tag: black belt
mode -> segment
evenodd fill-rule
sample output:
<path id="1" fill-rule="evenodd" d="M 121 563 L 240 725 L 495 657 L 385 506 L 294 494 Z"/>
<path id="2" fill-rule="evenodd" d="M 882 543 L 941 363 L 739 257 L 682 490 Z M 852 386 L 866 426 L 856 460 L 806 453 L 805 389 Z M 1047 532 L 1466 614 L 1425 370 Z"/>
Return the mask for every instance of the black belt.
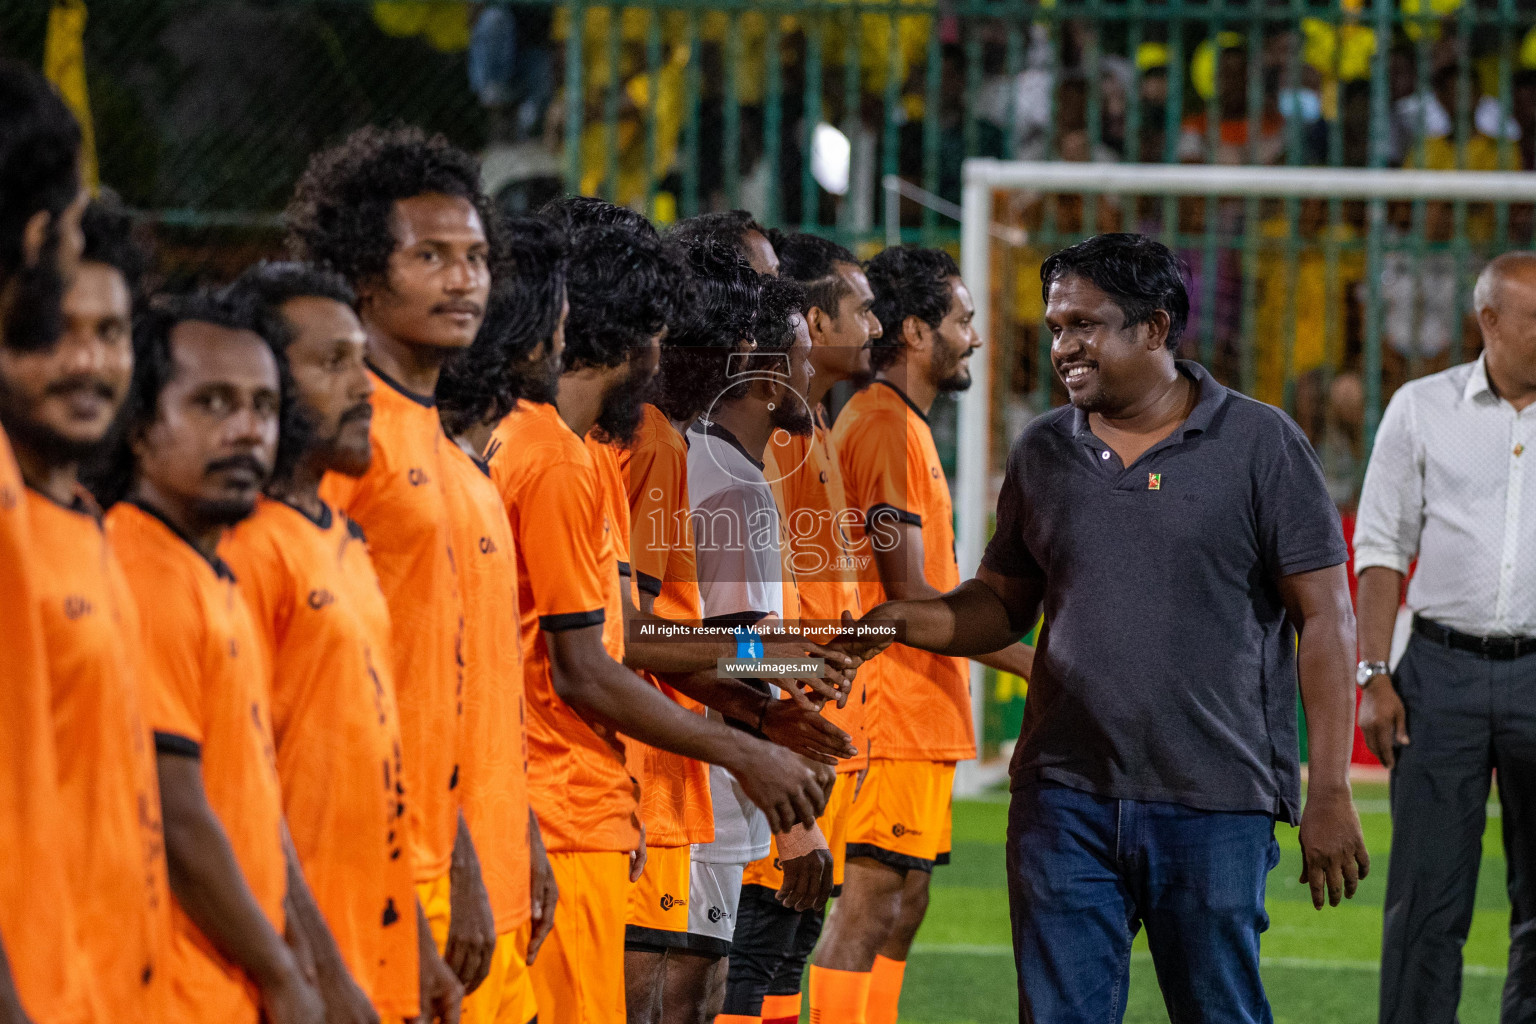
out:
<path id="1" fill-rule="evenodd" d="M 1480 636 L 1460 632 L 1415 614 L 1412 624 L 1413 632 L 1435 643 L 1454 649 L 1468 652 L 1490 660 L 1512 660 L 1536 653 L 1536 637 L 1514 637 Z"/>

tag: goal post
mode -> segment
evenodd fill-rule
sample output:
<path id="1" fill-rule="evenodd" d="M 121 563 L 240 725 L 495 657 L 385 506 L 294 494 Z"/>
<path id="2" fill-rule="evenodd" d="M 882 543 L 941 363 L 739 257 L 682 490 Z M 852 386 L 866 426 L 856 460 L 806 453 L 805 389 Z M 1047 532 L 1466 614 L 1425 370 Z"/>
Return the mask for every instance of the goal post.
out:
<path id="1" fill-rule="evenodd" d="M 1380 409 L 1382 322 L 1381 282 L 1389 201 L 1458 203 L 1457 231 L 1464 231 L 1466 203 L 1536 204 L 1536 173 L 1297 167 L 1036 162 L 972 158 L 963 162 L 960 242 L 962 275 L 975 305 L 974 325 L 984 344 L 994 343 L 993 220 L 994 197 L 999 190 L 1066 196 L 1292 200 L 1320 199 L 1367 202 L 1364 242 L 1367 295 L 1364 305 L 1363 369 L 1367 394 L 1363 450 L 1368 451 Z M 971 388 L 959 395 L 955 470 L 956 552 L 962 579 L 975 574 L 988 539 L 993 508 L 993 469 L 1007 452 L 994 450 L 992 358 L 973 359 Z M 1001 766 L 967 762 L 957 774 L 956 793 L 973 794 L 1002 777 Z M 984 668 L 971 662 L 971 685 L 974 722 L 979 747 L 983 736 Z M 1415 215 L 1419 262 L 1425 253 L 1420 216 Z M 1457 299 L 1463 306 L 1471 299 L 1459 284 Z M 1036 365 L 1036 374 L 1050 374 L 1049 366 Z"/>

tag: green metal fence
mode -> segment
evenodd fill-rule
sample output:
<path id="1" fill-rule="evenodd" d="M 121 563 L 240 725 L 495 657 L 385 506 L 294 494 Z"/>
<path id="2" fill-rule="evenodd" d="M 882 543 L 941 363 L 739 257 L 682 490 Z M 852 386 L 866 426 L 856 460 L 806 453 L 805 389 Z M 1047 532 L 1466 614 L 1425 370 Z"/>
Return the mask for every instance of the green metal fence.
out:
<path id="1" fill-rule="evenodd" d="M 485 153 L 489 182 L 514 209 L 564 189 L 594 192 L 668 220 L 709 209 L 749 206 L 767 223 L 821 231 L 873 248 L 893 225 L 903 239 L 951 245 L 956 225 L 931 205 L 904 200 L 891 212 L 879 182 L 890 173 L 954 202 L 966 156 L 1155 163 L 1202 162 L 1488 170 L 1536 165 L 1536 0 L 659 0 L 644 4 L 474 4 L 451 0 L 90 0 L 84 45 L 102 177 L 155 227 L 163 266 L 184 275 L 222 276 L 278 242 L 278 215 L 308 154 L 362 123 L 417 123 Z M 1331 431 L 1350 436 L 1399 381 L 1471 355 L 1478 343 L 1466 314 L 1475 272 L 1491 253 L 1532 243 L 1531 209 L 1508 204 L 1386 203 L 1388 237 L 1380 272 L 1365 272 L 1366 204 L 1332 200 L 1141 199 L 1032 195 L 999 200 L 997 220 L 1028 232 L 1028 244 L 1001 249 L 994 272 L 1000 401 L 1020 417 L 1058 400 L 1042 347 L 1035 267 L 1050 249 L 1098 229 L 1145 230 L 1168 240 L 1190 263 L 1195 313 L 1188 349 L 1232 384 L 1291 410 L 1320 444 Z M 34 0 L 0 6 L 0 52 L 40 60 L 49 5 Z M 1342 461 L 1359 463 L 1359 440 L 1338 446 Z"/>

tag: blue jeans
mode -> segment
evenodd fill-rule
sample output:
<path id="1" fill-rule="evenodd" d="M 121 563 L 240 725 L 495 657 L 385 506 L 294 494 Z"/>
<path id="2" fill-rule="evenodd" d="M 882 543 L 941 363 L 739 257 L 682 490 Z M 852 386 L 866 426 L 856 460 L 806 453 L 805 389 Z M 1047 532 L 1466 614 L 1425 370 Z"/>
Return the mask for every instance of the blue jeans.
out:
<path id="1" fill-rule="evenodd" d="M 1207 813 L 1176 804 L 1102 798 L 1049 782 L 1036 782 L 1014 791 L 1010 808 L 1007 851 L 1012 929 L 1019 988 L 1019 1020 L 1033 1024 L 1116 1024 L 1124 1019 L 1132 940 L 1144 923 L 1171 1024 L 1271 1024 L 1273 1019 L 1260 977 L 1259 936 L 1269 926 L 1264 902 L 1266 877 L 1279 861 L 1273 818 L 1265 813 Z"/>

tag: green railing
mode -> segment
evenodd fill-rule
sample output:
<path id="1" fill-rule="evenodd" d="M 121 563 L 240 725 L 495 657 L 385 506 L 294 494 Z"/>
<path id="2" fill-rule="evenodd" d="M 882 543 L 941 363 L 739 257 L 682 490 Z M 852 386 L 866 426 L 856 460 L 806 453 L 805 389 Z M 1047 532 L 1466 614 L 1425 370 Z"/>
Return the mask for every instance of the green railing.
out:
<path id="1" fill-rule="evenodd" d="M 514 209 L 564 189 L 594 192 L 668 220 L 710 209 L 748 205 L 767 223 L 830 233 L 868 250 L 888 237 L 953 245 L 956 225 L 929 203 L 888 202 L 880 181 L 894 174 L 950 202 L 960 200 L 960 165 L 967 156 L 1146 163 L 1210 162 L 1488 170 L 1536 164 L 1536 0 L 737 0 L 660 0 L 644 4 L 469 4 L 453 0 L 90 0 L 84 46 L 102 177 L 154 226 L 169 273 L 218 276 L 277 244 L 280 211 L 308 154 L 362 123 L 415 122 L 485 154 L 489 182 Z M 1116 202 L 1100 196 L 1055 195 L 1000 200 L 997 220 L 1028 233 L 1028 244 L 999 250 L 993 320 L 1000 401 L 1028 412 L 1058 400 L 1043 348 L 1035 267 L 1052 248 L 1102 228 L 1155 232 L 1188 259 L 1196 311 L 1187 349 L 1233 384 L 1291 410 L 1320 442 L 1337 410 L 1349 432 L 1402 380 L 1471 355 L 1478 343 L 1466 315 L 1475 271 L 1490 254 L 1532 242 L 1531 209 L 1501 204 L 1196 197 Z M 508 12 L 517 32 L 509 101 L 470 88 L 471 51 L 492 15 Z M 0 50 L 35 62 L 42 56 L 46 2 L 0 5 Z M 1384 248 L 1369 262 L 1364 242 L 1371 217 L 1385 218 Z"/>

